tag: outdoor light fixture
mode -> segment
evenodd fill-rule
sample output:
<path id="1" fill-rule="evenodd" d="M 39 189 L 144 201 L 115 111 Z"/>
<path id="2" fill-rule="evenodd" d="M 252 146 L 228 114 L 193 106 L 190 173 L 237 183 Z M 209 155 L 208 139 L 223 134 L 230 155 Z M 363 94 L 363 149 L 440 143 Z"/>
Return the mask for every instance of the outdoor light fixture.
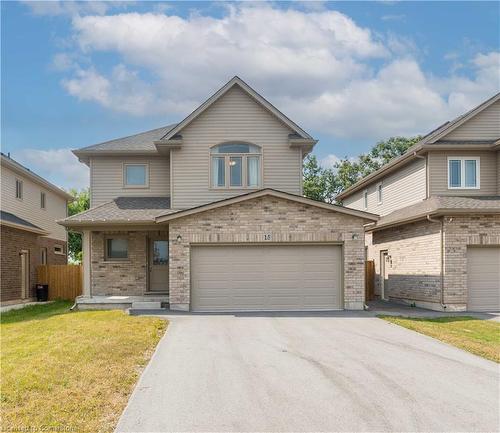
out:
<path id="1" fill-rule="evenodd" d="M 179 234 L 176 239 L 178 243 L 179 242 L 182 240 L 182 236 Z"/>

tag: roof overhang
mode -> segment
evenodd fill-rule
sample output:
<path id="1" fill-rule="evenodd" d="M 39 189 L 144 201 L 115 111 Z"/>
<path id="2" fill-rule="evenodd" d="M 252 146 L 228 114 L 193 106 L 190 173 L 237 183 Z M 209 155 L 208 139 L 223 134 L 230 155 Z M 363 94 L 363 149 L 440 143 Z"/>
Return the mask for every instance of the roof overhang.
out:
<path id="1" fill-rule="evenodd" d="M 56 222 L 61 225 L 68 228 L 79 227 L 101 227 L 105 228 L 109 226 L 136 226 L 151 225 L 155 226 L 155 222 L 154 219 L 146 220 L 121 220 L 103 219 L 81 220 L 64 220 L 57 220 Z"/>
<path id="2" fill-rule="evenodd" d="M 154 142 L 154 144 L 159 154 L 166 154 L 168 153 L 172 150 L 181 148 L 183 143 L 183 140 L 181 135 L 177 136 L 167 140 L 158 140 Z"/>
<path id="3" fill-rule="evenodd" d="M 130 156 L 149 156 L 156 155 L 159 153 L 155 150 L 149 151 L 126 151 L 122 150 L 118 151 L 101 151 L 97 152 L 93 151 L 88 151 L 72 150 L 72 153 L 77 156 L 78 160 L 88 166 L 90 163 L 90 157 L 98 157 L 105 156 L 103 157 Z"/>
<path id="4" fill-rule="evenodd" d="M 17 229 L 34 233 L 39 235 L 43 235 L 45 236 L 51 234 L 47 231 L 39 228 L 27 226 L 26 225 L 14 223 L 9 221 L 1 220 L 0 221 L 0 225 L 11 227 Z"/>
<path id="5" fill-rule="evenodd" d="M 373 214 L 344 207 L 314 200 L 304 197 L 271 189 L 263 189 L 257 191 L 218 201 L 192 208 L 163 215 L 156 217 L 156 223 L 162 223 L 167 222 L 195 214 L 216 209 L 249 200 L 265 196 L 275 197 L 308 205 L 361 218 L 367 221 L 377 221 L 379 217 Z"/>

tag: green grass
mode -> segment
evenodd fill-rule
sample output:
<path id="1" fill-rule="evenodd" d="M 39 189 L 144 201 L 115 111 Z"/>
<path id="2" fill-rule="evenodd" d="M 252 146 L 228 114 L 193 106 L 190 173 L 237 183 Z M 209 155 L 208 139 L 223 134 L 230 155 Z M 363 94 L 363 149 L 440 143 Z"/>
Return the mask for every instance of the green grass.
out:
<path id="1" fill-rule="evenodd" d="M 387 321 L 435 338 L 460 348 L 498 363 L 500 362 L 500 323 L 489 320 L 482 320 L 467 316 L 463 316 L 432 318 L 413 318 L 383 315 L 379 317 Z"/>
<path id="2" fill-rule="evenodd" d="M 0 322 L 1 338 L 1 395 L 2 431 L 45 431 L 112 432 L 123 410 L 134 385 L 166 328 L 167 322 L 159 318 L 127 316 L 123 311 L 93 311 L 69 312 L 70 302 L 58 301 L 50 304 L 31 306 L 2 314 Z"/>

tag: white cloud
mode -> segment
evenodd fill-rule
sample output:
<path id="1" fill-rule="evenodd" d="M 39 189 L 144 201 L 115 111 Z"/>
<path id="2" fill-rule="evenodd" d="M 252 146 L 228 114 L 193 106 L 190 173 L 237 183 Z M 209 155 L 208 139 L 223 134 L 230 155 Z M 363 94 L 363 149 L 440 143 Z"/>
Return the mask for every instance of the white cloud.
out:
<path id="1" fill-rule="evenodd" d="M 31 170 L 58 186 L 65 189 L 74 188 L 81 189 L 89 186 L 89 172 L 88 167 L 78 161 L 75 155 L 66 147 L 61 149 L 50 149 L 46 150 L 34 149 L 23 149 L 12 155 L 17 160 Z"/>
<path id="2" fill-rule="evenodd" d="M 418 51 L 412 41 L 393 34 L 376 35 L 340 12 L 325 10 L 279 9 L 267 4 L 227 6 L 227 13 L 221 17 L 209 17 L 194 13 L 187 18 L 159 13 L 73 16 L 72 26 L 79 53 L 90 57 L 97 52 L 114 53 L 120 57 L 120 63 L 107 72 L 92 66 L 78 68 L 61 82 L 71 95 L 83 100 L 94 101 L 112 110 L 139 115 L 158 113 L 186 115 L 209 95 L 235 74 L 240 76 L 305 128 L 323 132 L 339 137 L 380 139 L 391 135 L 424 133 L 442 122 L 470 108 L 499 89 L 498 53 L 479 54 L 471 63 L 473 74 L 436 77 L 424 72 L 415 57 Z"/>
<path id="3" fill-rule="evenodd" d="M 335 164 L 341 160 L 339 157 L 333 154 L 328 154 L 328 155 L 320 159 L 319 162 L 320 165 L 325 168 L 333 168 Z"/>

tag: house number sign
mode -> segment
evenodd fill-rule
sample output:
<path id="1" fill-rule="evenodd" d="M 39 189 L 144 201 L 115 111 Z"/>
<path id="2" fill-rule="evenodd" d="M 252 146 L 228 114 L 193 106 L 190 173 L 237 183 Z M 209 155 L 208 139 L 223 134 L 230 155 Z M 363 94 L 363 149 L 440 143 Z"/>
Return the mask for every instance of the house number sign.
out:
<path id="1" fill-rule="evenodd" d="M 264 240 L 267 241 L 271 241 L 272 239 L 272 235 L 270 234 L 264 234 Z"/>

